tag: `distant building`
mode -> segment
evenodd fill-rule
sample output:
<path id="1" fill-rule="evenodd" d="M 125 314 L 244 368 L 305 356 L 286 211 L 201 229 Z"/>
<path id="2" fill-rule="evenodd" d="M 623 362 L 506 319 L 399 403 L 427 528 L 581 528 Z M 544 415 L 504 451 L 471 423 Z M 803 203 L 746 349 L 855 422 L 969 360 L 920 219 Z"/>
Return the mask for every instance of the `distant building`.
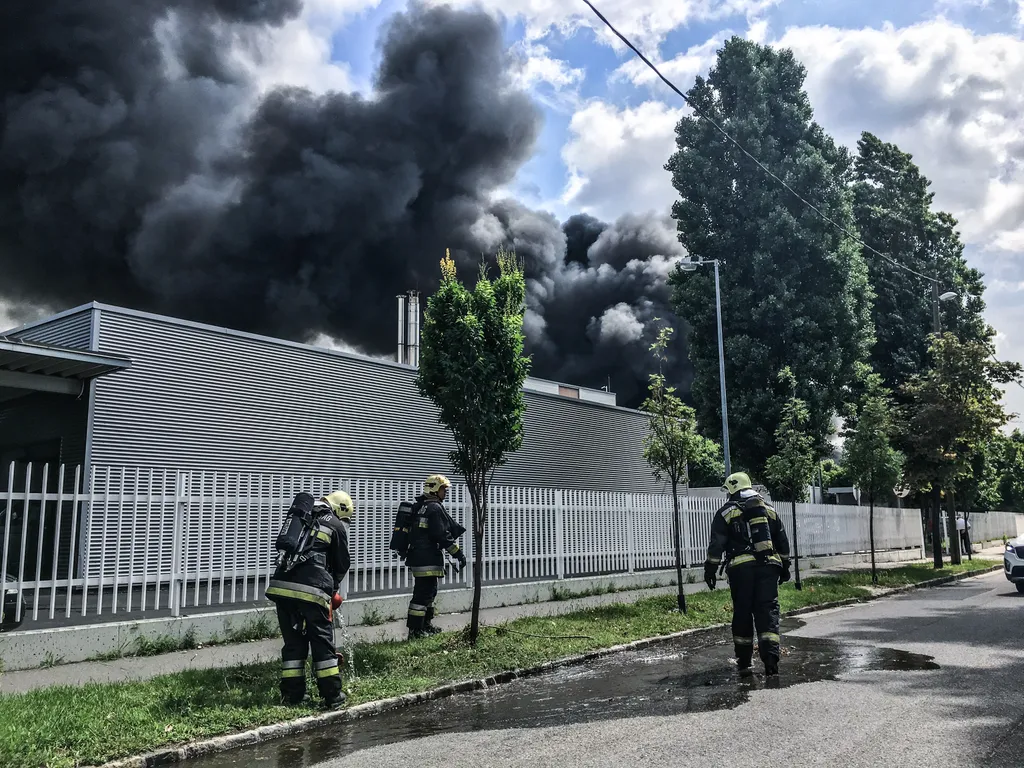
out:
<path id="1" fill-rule="evenodd" d="M 10 461 L 80 464 L 85 467 L 120 466 L 414 480 L 436 471 L 452 474 L 446 453 L 454 447 L 447 431 L 437 424 L 435 408 L 416 392 L 414 366 L 94 303 L 7 332 L 0 339 L 0 471 L 5 479 Z M 524 446 L 495 474 L 497 484 L 635 492 L 663 491 L 641 455 L 647 421 L 642 413 L 616 406 L 614 393 L 529 378 L 527 384 Z M 414 306 L 415 318 L 407 324 L 400 319 L 399 358 L 416 360 L 418 352 L 418 300 L 402 298 L 400 313 Z"/>

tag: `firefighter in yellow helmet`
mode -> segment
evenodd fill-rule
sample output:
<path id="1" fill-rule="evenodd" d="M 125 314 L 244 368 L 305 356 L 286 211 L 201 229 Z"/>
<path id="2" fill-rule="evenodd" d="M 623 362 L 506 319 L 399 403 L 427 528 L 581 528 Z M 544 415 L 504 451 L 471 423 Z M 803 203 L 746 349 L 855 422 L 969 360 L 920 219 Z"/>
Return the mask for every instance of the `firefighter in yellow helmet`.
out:
<path id="1" fill-rule="evenodd" d="M 298 494 L 289 514 L 294 514 L 302 496 L 310 502 L 305 519 L 309 521 L 307 544 L 293 551 L 282 551 L 279 563 L 266 591 L 267 598 L 275 603 L 283 641 L 280 689 L 282 700 L 290 706 L 307 702 L 305 667 L 307 657 L 311 652 L 314 675 L 323 706 L 328 709 L 339 709 L 345 701 L 336 649 L 331 611 L 341 606 L 340 587 L 350 567 L 348 529 L 355 509 L 351 497 L 343 491 L 335 491 L 315 501 L 309 494 Z"/>
<path id="2" fill-rule="evenodd" d="M 434 473 L 425 480 L 423 494 L 418 496 L 412 509 L 413 519 L 406 563 L 414 578 L 414 586 L 408 610 L 407 624 L 410 640 L 441 632 L 432 622 L 434 611 L 433 603 L 437 595 L 439 579 L 444 575 L 444 550 L 460 563 L 460 570 L 466 566 L 466 557 L 456 540 L 466 531 L 452 519 L 443 504 L 451 484 L 447 477 Z"/>
<path id="3" fill-rule="evenodd" d="M 727 570 L 733 605 L 732 632 L 737 663 L 742 675 L 751 673 L 755 625 L 759 652 L 767 677 L 777 676 L 780 654 L 780 611 L 777 587 L 790 579 L 789 541 L 779 515 L 753 488 L 749 476 L 744 473 L 734 473 L 727 478 L 723 488 L 728 494 L 728 501 L 714 516 L 705 566 L 705 581 L 712 591 L 716 584 L 716 571 L 723 563 Z"/>

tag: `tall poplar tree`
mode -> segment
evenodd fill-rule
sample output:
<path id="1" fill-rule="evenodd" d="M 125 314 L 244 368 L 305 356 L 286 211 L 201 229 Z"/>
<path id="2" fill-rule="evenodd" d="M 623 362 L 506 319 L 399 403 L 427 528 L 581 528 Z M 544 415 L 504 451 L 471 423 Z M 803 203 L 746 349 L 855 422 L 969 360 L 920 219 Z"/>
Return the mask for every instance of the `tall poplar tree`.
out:
<path id="1" fill-rule="evenodd" d="M 789 366 L 797 380 L 797 394 L 807 405 L 816 454 L 825 455 L 834 417 L 849 402 L 873 340 L 867 270 L 856 241 L 825 220 L 761 170 L 714 126 L 697 116 L 685 116 L 677 127 L 677 150 L 666 165 L 680 198 L 673 207 L 681 244 L 697 259 L 719 259 L 733 463 L 761 473 L 768 457 L 777 453 L 776 429 L 791 393 L 775 378 L 778 371 Z M 789 50 L 778 50 L 735 37 L 726 43 L 708 77 L 699 77 L 687 95 L 692 102 L 807 201 L 851 232 L 855 227 L 850 186 L 852 159 L 815 122 L 803 85 L 806 71 Z M 713 275 L 710 269 L 672 275 L 675 308 L 690 326 L 690 355 L 695 371 L 692 394 L 702 431 L 714 432 L 720 423 L 717 334 Z"/>

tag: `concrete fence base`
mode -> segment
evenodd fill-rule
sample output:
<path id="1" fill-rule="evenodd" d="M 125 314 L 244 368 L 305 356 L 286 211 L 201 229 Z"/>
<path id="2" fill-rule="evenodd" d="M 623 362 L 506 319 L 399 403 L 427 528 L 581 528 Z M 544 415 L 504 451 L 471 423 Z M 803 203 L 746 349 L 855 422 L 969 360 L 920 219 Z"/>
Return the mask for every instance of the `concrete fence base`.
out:
<path id="1" fill-rule="evenodd" d="M 147 640 L 180 640 L 190 635 L 199 644 L 210 644 L 235 635 L 260 620 L 276 623 L 275 609 L 271 604 L 261 601 L 227 611 L 119 622 L 19 631 L 0 635 L 0 657 L 4 669 L 11 671 L 38 668 L 54 658 L 66 663 L 92 660 L 121 649 L 129 653 L 141 637 Z M 674 584 L 675 570 L 667 570 L 486 586 L 482 589 L 481 608 L 491 608 L 549 602 L 603 592 L 663 588 Z M 409 599 L 407 594 L 354 598 L 344 603 L 341 609 L 346 626 L 381 623 L 405 617 Z M 816 570 L 862 564 L 870 561 L 870 554 L 859 553 L 841 556 L 800 558 L 801 578 L 812 576 Z M 442 589 L 435 604 L 438 613 L 463 613 L 472 609 L 472 588 Z M 909 562 L 923 558 L 920 548 L 875 553 L 877 563 Z M 703 590 L 703 571 L 703 567 L 684 570 L 684 580 L 694 586 L 689 591 Z"/>

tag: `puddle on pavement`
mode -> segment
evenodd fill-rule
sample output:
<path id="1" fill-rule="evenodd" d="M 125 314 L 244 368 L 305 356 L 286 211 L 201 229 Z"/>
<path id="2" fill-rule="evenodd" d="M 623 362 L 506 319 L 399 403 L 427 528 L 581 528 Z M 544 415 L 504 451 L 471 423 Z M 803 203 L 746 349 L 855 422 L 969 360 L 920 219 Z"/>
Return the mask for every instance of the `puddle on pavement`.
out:
<path id="1" fill-rule="evenodd" d="M 781 688 L 869 671 L 919 671 L 939 669 L 930 657 L 882 647 L 844 645 L 836 641 L 783 635 L 783 656 L 780 677 L 767 685 L 755 656 L 755 676 L 741 678 L 732 662 L 731 640 L 727 630 L 679 640 L 518 681 L 485 691 L 464 694 L 330 727 L 330 732 L 310 733 L 182 763 L 189 768 L 239 768 L 246 765 L 267 768 L 310 766 L 372 747 L 445 733 L 544 727 L 622 718 L 670 715 L 735 708 L 746 701 L 751 691 L 763 688 Z M 783 624 L 783 633 L 803 624 L 792 620 Z"/>

